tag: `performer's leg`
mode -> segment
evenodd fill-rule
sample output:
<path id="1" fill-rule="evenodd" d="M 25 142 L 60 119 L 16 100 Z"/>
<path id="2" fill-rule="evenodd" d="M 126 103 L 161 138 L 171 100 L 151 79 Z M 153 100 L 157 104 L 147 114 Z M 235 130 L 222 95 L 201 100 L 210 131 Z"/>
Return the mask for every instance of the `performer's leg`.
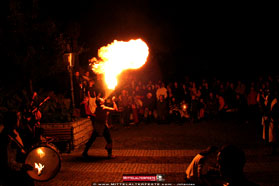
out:
<path id="1" fill-rule="evenodd" d="M 265 126 L 265 141 L 267 145 L 269 142 L 269 121 L 267 120 L 264 122 Z"/>
<path id="2" fill-rule="evenodd" d="M 132 109 L 133 113 L 133 119 L 135 124 L 139 123 L 138 111 L 137 108 L 134 108 Z"/>
<path id="3" fill-rule="evenodd" d="M 110 158 L 114 157 L 112 155 L 112 140 L 110 132 L 108 128 L 106 126 L 103 133 L 103 135 L 107 143 L 105 149 L 106 149 L 108 153 L 108 157 Z"/>
<path id="4" fill-rule="evenodd" d="M 91 136 L 87 143 L 86 142 L 85 148 L 82 154 L 84 156 L 88 156 L 87 153 L 94 141 L 95 141 L 98 134 L 93 128 L 92 136 L 91 134 Z"/>

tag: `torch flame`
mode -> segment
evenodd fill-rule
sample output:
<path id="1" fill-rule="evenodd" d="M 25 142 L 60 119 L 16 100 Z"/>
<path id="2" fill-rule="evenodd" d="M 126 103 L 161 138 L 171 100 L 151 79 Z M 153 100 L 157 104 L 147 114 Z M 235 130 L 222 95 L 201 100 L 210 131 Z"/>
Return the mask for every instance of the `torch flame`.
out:
<path id="1" fill-rule="evenodd" d="M 185 104 L 182 105 L 183 111 L 186 111 L 187 107 L 187 105 Z"/>
<path id="2" fill-rule="evenodd" d="M 98 74 L 104 74 L 104 80 L 107 85 L 108 89 L 115 89 L 117 82 L 117 78 L 123 70 L 132 69 L 137 69 L 144 65 L 147 60 L 149 53 L 149 49 L 146 43 L 140 39 L 135 40 L 131 40 L 127 42 L 114 40 L 112 43 L 102 47 L 98 51 L 99 59 L 95 58 L 88 60 L 93 63 L 92 68 L 93 71 Z"/>
<path id="3" fill-rule="evenodd" d="M 45 166 L 40 163 L 39 164 L 35 163 L 35 167 L 38 171 L 38 173 L 36 174 L 41 175 L 42 171 L 42 170 L 44 167 Z"/>

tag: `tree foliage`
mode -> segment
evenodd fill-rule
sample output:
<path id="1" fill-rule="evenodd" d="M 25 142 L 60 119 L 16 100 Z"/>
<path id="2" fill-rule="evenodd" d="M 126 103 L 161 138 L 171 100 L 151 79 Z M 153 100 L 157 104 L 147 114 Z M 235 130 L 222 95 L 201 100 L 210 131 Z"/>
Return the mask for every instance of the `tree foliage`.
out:
<path id="1" fill-rule="evenodd" d="M 64 81 L 60 84 L 68 84 L 67 64 L 63 61 L 63 54 L 66 52 L 74 52 L 72 47 L 75 42 L 75 49 L 79 51 L 77 42 L 79 35 L 79 30 L 76 22 L 75 25 L 75 29 L 67 25 L 72 25 L 71 21 L 66 22 L 66 24 L 62 24 L 56 19 L 45 14 L 37 0 L 29 1 L 33 3 L 23 3 L 20 1 L 13 0 L 6 4 L 5 16 L 3 20 L 5 24 L 0 25 L 1 51 L 3 59 L 2 65 L 6 68 L 1 68 L 1 83 L 5 84 L 16 83 L 19 85 L 29 86 L 29 81 L 32 80 L 33 85 L 37 84 L 41 87 L 50 85 L 44 85 L 39 83 L 46 83 L 48 79 L 53 81 L 49 84 Z M 56 78 L 61 80 L 56 81 Z M 5 79 L 4 77 L 9 77 Z"/>

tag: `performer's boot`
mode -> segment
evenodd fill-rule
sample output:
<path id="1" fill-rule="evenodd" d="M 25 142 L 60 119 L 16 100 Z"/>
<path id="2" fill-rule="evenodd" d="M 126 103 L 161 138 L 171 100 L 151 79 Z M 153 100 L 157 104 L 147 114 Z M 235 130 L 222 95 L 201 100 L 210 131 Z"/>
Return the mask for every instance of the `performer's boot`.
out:
<path id="1" fill-rule="evenodd" d="M 111 158 L 109 159 L 114 158 L 116 157 L 113 155 L 112 154 L 112 144 L 107 144 L 105 148 L 106 149 L 108 154 L 108 158 Z"/>
<path id="2" fill-rule="evenodd" d="M 86 146 L 82 154 L 83 157 L 87 158 L 88 156 L 88 152 L 89 148 L 90 147 Z"/>

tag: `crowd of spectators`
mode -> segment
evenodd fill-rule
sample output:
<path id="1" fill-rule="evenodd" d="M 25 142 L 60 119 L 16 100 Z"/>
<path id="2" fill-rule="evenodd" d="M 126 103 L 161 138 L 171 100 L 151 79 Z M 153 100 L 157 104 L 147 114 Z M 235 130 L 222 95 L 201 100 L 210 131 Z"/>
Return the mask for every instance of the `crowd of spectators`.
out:
<path id="1" fill-rule="evenodd" d="M 271 144 L 272 154 L 277 154 L 278 140 L 279 106 L 278 98 L 279 78 L 271 76 L 263 77 L 247 80 L 227 80 L 215 78 L 193 79 L 188 78 L 178 81 L 146 81 L 136 80 L 130 77 L 123 79 L 115 90 L 108 95 L 104 87 L 101 76 L 92 76 L 89 71 L 81 75 L 77 70 L 74 76 L 74 97 L 76 109 L 80 110 L 80 114 L 83 116 L 94 118 L 94 108 L 97 97 L 105 97 L 107 102 L 106 104 L 110 104 L 110 96 L 115 96 L 119 110 L 115 113 L 119 116 L 119 121 L 124 127 L 133 124 L 156 122 L 160 124 L 175 122 L 182 124 L 186 121 L 196 123 L 202 120 L 226 119 L 230 115 L 239 122 L 247 123 L 254 119 L 263 126 L 263 139 L 267 142 Z M 196 169 L 195 165 L 205 167 L 211 164 L 211 160 L 216 159 L 216 153 L 219 167 L 219 172 L 226 182 L 235 184 L 231 185 L 254 185 L 244 178 L 243 169 L 245 162 L 245 155 L 243 151 L 233 146 L 223 146 L 219 152 L 215 147 L 199 153 L 193 159 L 186 171 L 186 181 L 197 183 L 203 183 L 211 180 L 209 172 L 203 175 L 203 170 L 194 172 Z M 2 151 L 1 158 L 3 156 L 1 164 L 6 165 L 7 157 L 7 153 L 15 152 L 16 148 L 7 146 L 10 144 L 8 135 L 18 135 L 16 129 L 21 123 L 18 119 L 20 114 L 13 112 L 7 113 L 3 121 L 6 126 L 2 130 L 2 141 L 6 140 L 4 145 L 1 146 Z M 31 170 L 34 168 L 25 164 L 18 164 L 17 177 L 25 176 L 21 171 Z M 2 177 L 10 181 L 10 178 L 4 174 L 8 168 L 4 166 Z M 35 101 L 37 93 L 33 95 L 32 102 Z M 16 157 L 16 153 L 7 158 Z M 24 146 L 19 143 L 21 148 Z M 216 176 L 215 171 L 213 176 Z"/>
<path id="2" fill-rule="evenodd" d="M 251 80 L 227 80 L 215 78 L 207 79 L 194 79 L 186 78 L 180 81 L 154 81 L 150 80 L 145 82 L 140 80 L 136 80 L 132 78 L 126 78 L 116 89 L 112 95 L 117 97 L 117 102 L 119 109 L 120 123 L 126 126 L 133 124 L 137 124 L 141 122 L 154 122 L 163 123 L 176 122 L 181 124 L 186 121 L 197 122 L 204 120 L 209 120 L 219 118 L 223 119 L 230 115 L 242 122 L 248 122 L 253 119 L 260 119 L 263 113 L 264 101 L 268 98 L 270 103 L 276 93 L 279 83 L 279 79 L 271 76 L 263 77 L 262 76 Z M 76 72 L 75 77 L 75 95 L 76 105 L 80 106 L 80 103 L 86 103 L 91 98 L 105 95 L 100 76 L 92 77 L 88 71 L 83 76 Z"/>

